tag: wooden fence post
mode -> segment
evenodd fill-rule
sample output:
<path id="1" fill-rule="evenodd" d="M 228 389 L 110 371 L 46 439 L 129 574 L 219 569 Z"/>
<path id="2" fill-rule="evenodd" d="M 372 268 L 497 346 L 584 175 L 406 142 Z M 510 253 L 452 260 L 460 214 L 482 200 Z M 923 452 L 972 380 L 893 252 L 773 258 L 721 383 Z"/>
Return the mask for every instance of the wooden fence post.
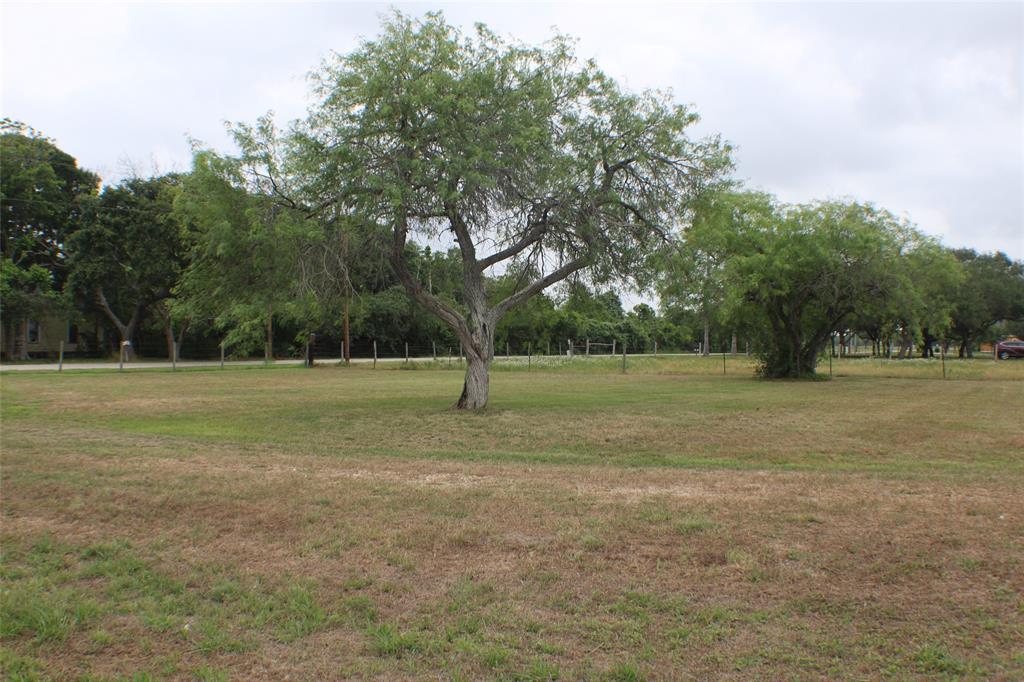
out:
<path id="1" fill-rule="evenodd" d="M 373 367 L 375 370 L 377 363 L 377 343 L 375 339 L 373 342 Z"/>
<path id="2" fill-rule="evenodd" d="M 59 349 L 59 355 L 58 372 L 61 372 L 63 367 L 64 351 L 64 341 L 61 339 Z"/>

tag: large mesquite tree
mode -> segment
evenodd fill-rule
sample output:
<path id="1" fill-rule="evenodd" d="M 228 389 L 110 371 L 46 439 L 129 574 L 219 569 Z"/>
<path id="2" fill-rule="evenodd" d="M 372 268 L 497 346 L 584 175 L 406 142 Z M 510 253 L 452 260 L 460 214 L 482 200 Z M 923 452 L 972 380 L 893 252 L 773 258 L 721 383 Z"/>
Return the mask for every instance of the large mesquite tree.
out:
<path id="1" fill-rule="evenodd" d="M 539 48 L 504 41 L 482 27 L 467 37 L 433 13 L 418 21 L 397 15 L 386 22 L 381 35 L 350 54 L 327 61 L 317 76 L 319 100 L 305 123 L 293 130 L 290 172 L 304 178 L 302 193 L 306 206 L 343 208 L 389 230 L 389 260 L 408 294 L 458 334 L 469 364 L 458 408 L 477 409 L 488 404 L 488 370 L 494 355 L 494 330 L 504 314 L 550 286 L 578 273 L 599 282 L 621 279 L 639 273 L 652 246 L 685 217 L 688 204 L 707 185 L 717 180 L 728 166 L 727 148 L 716 139 L 693 141 L 686 134 L 698 116 L 659 92 L 627 93 L 591 63 L 578 64 L 568 41 L 560 37 Z M 406 245 L 415 238 L 432 238 L 446 232 L 455 237 L 462 259 L 462 287 L 459 303 L 430 293 L 408 267 Z M 515 287 L 489 298 L 484 278 L 509 272 L 524 273 Z"/>

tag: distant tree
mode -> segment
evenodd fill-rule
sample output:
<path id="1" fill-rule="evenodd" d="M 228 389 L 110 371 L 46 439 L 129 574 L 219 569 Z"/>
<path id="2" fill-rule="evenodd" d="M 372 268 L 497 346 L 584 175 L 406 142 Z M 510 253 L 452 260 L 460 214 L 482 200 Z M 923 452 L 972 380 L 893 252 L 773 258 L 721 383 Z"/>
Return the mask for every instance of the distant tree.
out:
<path id="1" fill-rule="evenodd" d="M 97 307 L 116 329 L 121 342 L 134 341 L 139 326 L 149 312 L 163 313 L 165 327 L 173 324 L 163 303 L 169 298 L 184 266 L 185 252 L 179 224 L 173 211 L 173 204 L 180 188 L 180 178 L 174 175 L 151 178 L 130 178 L 115 186 L 107 187 L 87 211 L 83 226 L 70 238 L 71 265 L 70 288 L 78 300 Z M 176 340 L 172 325 L 168 334 L 168 356 L 175 352 Z"/>
<path id="2" fill-rule="evenodd" d="M 953 252 L 964 268 L 964 282 L 957 290 L 952 313 L 952 337 L 959 341 L 959 357 L 973 357 L 974 346 L 981 340 L 986 340 L 994 324 L 1003 320 L 1011 321 L 1024 319 L 1024 262 L 1013 260 L 1002 252 L 980 254 L 970 249 L 958 249 Z"/>
<path id="3" fill-rule="evenodd" d="M 657 93 L 628 94 L 591 64 L 577 65 L 568 40 L 557 38 L 541 49 L 505 42 L 481 26 L 473 37 L 463 36 L 435 13 L 418 22 L 396 14 L 385 23 L 382 35 L 328 64 L 318 75 L 320 100 L 305 124 L 288 142 L 294 153 L 290 171 L 305 181 L 302 194 L 308 207 L 341 206 L 390 230 L 389 260 L 407 293 L 459 335 L 469 364 L 458 408 L 479 409 L 486 405 L 496 328 L 506 313 L 557 282 L 584 271 L 592 282 L 606 282 L 638 274 L 648 251 L 682 218 L 686 205 L 728 167 L 727 149 L 716 140 L 693 142 L 685 133 L 698 116 Z M 462 260 L 461 300 L 457 306 L 432 294 L 411 271 L 406 246 L 415 235 L 426 237 L 442 232 L 454 234 Z M 500 300 L 489 299 L 485 273 L 531 268 L 539 275 Z"/>
<path id="4" fill-rule="evenodd" d="M 649 304 L 641 303 L 633 307 L 627 315 L 627 319 L 630 332 L 628 335 L 632 343 L 631 349 L 643 351 L 653 349 L 654 343 L 658 341 L 661 325 L 656 311 Z"/>
<path id="5" fill-rule="evenodd" d="M 728 241 L 742 195 L 723 192 L 703 196 L 693 204 L 693 217 L 683 236 L 682 244 L 670 243 L 654 255 L 659 271 L 655 287 L 663 306 L 685 310 L 697 318 L 703 331 L 703 338 L 700 343 L 701 353 L 707 356 L 711 351 L 712 327 L 721 321 L 722 306 L 725 300 L 725 261 L 728 256 Z"/>
<path id="6" fill-rule="evenodd" d="M 896 265 L 899 255 L 895 218 L 883 211 L 857 203 L 825 202 L 807 205 L 752 211 L 745 218 L 733 222 L 735 229 L 730 239 L 727 279 L 732 317 L 742 322 L 755 337 L 763 375 L 775 378 L 800 378 L 814 375 L 818 355 L 834 330 L 845 327 L 852 314 L 865 302 L 893 297 L 900 290 Z"/>
<path id="7" fill-rule="evenodd" d="M 18 359 L 27 359 L 26 331 L 28 319 L 66 308 L 60 295 L 67 277 L 67 240 L 80 227 L 83 208 L 96 193 L 99 181 L 95 174 L 79 168 L 75 159 L 55 146 L 54 142 L 26 125 L 4 118 L 0 125 L 0 218 L 0 252 L 3 262 L 0 274 L 0 314 L 3 318 L 7 356 Z"/>
<path id="8" fill-rule="evenodd" d="M 763 195 L 730 191 L 721 191 L 706 194 L 694 203 L 692 222 L 685 231 L 681 244 L 670 244 L 655 255 L 659 271 L 656 286 L 662 305 L 668 308 L 678 308 L 688 311 L 699 320 L 704 334 L 701 343 L 702 355 L 710 354 L 712 328 L 723 321 L 723 312 L 726 295 L 725 264 L 730 255 L 730 243 L 740 220 L 750 220 L 759 210 L 764 211 L 770 202 Z"/>
<path id="9" fill-rule="evenodd" d="M 245 155 L 240 159 L 224 157 L 208 152 L 197 152 L 192 171 L 185 179 L 175 210 L 184 227 L 189 263 L 176 288 L 175 310 L 180 314 L 195 319 L 212 320 L 216 327 L 227 331 L 226 344 L 234 349 L 246 352 L 258 346 L 262 337 L 265 357 L 269 360 L 273 355 L 274 317 L 304 321 L 311 317 L 310 297 L 302 297 L 300 290 L 300 254 L 306 245 L 322 237 L 322 229 L 301 211 L 281 204 L 253 185 L 260 181 L 259 171 L 252 171 Z"/>
<path id="10" fill-rule="evenodd" d="M 547 344 L 554 332 L 557 316 L 555 302 L 542 292 L 512 309 L 499 321 L 495 333 L 495 342 L 498 349 L 511 347 L 518 352 L 526 352 L 528 345 L 536 352 Z M 520 273 L 508 273 L 489 282 L 487 288 L 488 298 L 500 300 L 514 294 L 520 287 L 523 279 L 535 279 L 539 276 L 534 270 Z M 459 263 L 461 270 L 461 257 Z"/>
<path id="11" fill-rule="evenodd" d="M 898 242 L 900 257 L 893 266 L 896 268 L 894 282 L 899 287 L 892 295 L 862 302 L 851 317 L 849 325 L 872 341 L 873 353 L 880 354 L 883 338 L 895 339 L 899 344 L 897 358 L 907 357 L 916 339 L 922 342 L 922 354 L 930 356 L 933 343 L 949 339 L 949 327 L 953 301 L 963 276 L 962 267 L 950 251 L 908 224 L 895 224 L 894 233 Z"/>

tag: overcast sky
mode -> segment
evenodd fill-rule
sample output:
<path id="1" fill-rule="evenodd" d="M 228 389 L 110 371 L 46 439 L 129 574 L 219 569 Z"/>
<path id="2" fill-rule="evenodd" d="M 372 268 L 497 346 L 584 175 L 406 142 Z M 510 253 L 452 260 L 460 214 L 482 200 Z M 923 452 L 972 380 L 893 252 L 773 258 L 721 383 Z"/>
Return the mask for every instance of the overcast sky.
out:
<path id="1" fill-rule="evenodd" d="M 35 3 L 2 5 L 2 114 L 38 128 L 107 182 L 115 182 L 132 165 L 140 172 L 189 169 L 188 134 L 224 151 L 229 149 L 223 121 L 250 121 L 271 109 L 283 120 L 302 116 L 308 104 L 306 74 L 332 51 L 345 52 L 377 32 L 380 16 L 393 6 L 414 14 L 441 8 L 451 22 L 467 27 L 478 21 L 505 35 L 540 43 L 556 30 L 579 38 L 578 52 L 633 89 L 670 88 L 678 100 L 693 104 L 702 116 L 699 133 L 719 133 L 736 146 L 737 176 L 790 202 L 845 196 L 873 202 L 907 217 L 948 245 L 1006 252 L 1024 259 L 1024 3 L 982 3 L 600 4 L 475 3 L 451 4 L 236 3 L 54 4 Z"/>

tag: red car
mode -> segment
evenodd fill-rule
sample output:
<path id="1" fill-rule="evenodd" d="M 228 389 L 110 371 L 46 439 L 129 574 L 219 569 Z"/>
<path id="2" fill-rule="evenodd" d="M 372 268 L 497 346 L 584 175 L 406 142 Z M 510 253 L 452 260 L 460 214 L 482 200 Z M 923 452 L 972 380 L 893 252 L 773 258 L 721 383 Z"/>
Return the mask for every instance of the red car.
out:
<path id="1" fill-rule="evenodd" d="M 1024 358 L 1024 341 L 1016 340 L 1010 340 L 997 343 L 995 348 L 997 357 L 1003 360 L 1014 358 Z"/>

